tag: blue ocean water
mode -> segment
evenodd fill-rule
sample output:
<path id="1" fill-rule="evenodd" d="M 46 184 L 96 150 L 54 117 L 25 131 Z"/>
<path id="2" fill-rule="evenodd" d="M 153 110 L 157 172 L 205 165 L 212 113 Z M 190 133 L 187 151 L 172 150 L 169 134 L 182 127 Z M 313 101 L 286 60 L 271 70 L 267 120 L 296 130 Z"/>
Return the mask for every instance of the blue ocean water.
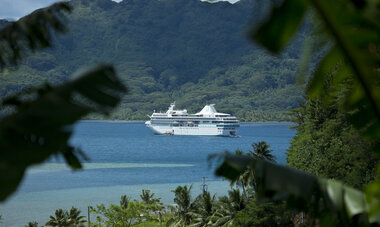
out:
<path id="1" fill-rule="evenodd" d="M 251 144 L 254 142 L 265 141 L 270 144 L 278 163 L 285 164 L 286 160 L 286 150 L 296 130 L 290 130 L 290 123 L 242 123 L 239 132 L 240 137 L 235 138 L 223 137 L 187 136 L 165 136 L 155 135 L 141 122 L 117 122 L 83 121 L 76 124 L 71 142 L 72 144 L 81 148 L 90 159 L 90 163 L 84 163 L 84 170 L 78 171 L 72 171 L 63 164 L 61 159 L 54 159 L 42 165 L 30 168 L 18 191 L 4 203 L 0 205 L 0 212 L 3 216 L 3 226 L 24 226 L 27 222 L 37 220 L 40 224 L 44 224 L 57 208 L 69 209 L 72 205 L 78 207 L 85 213 L 87 206 L 103 203 L 118 203 L 121 195 L 126 194 L 136 200 L 142 189 L 150 189 L 166 204 L 173 204 L 173 191 L 178 185 L 193 184 L 193 195 L 200 193 L 201 178 L 206 177 L 210 192 L 222 196 L 229 188 L 229 184 L 221 179 L 214 176 L 212 167 L 210 168 L 207 158 L 209 154 L 220 153 L 227 150 L 232 152 L 239 148 L 245 152 L 252 149 Z"/>

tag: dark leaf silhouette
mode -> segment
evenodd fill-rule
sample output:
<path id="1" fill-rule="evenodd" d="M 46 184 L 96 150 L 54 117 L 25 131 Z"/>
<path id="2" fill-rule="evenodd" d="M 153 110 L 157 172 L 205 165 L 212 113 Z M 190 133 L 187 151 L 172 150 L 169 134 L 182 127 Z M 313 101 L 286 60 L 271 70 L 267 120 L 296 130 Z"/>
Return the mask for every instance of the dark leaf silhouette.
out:
<path id="1" fill-rule="evenodd" d="M 319 63 L 307 92 L 309 96 L 328 101 L 329 92 L 324 91 L 324 84 L 327 78 L 332 77 L 330 87 L 335 88 L 342 82 L 346 83 L 350 86 L 343 94 L 344 108 L 353 126 L 369 141 L 378 143 L 380 139 L 380 48 L 379 22 L 380 12 L 378 5 L 375 1 L 340 1 L 318 0 L 307 1 L 283 0 L 279 7 L 274 7 L 270 17 L 250 36 L 272 52 L 277 53 L 286 45 L 293 35 L 307 8 L 312 8 L 322 23 L 332 42 L 330 50 Z M 379 224 L 380 199 L 380 180 L 378 179 L 367 187 L 366 196 L 360 191 L 344 185 L 339 182 L 316 177 L 300 171 L 262 160 L 254 159 L 244 156 L 226 154 L 222 156 L 224 160 L 215 173 L 235 181 L 248 167 L 254 169 L 255 179 L 257 183 L 257 194 L 259 200 L 287 200 L 289 205 L 304 210 L 312 210 L 319 219 L 321 225 L 367 225 L 371 223 Z M 380 146 L 375 146 L 374 151 L 380 154 Z"/>
<path id="2" fill-rule="evenodd" d="M 334 74 L 333 86 L 347 80 L 351 80 L 351 88 L 345 96 L 344 108 L 352 114 L 350 121 L 362 134 L 366 138 L 371 141 L 377 141 L 380 137 L 380 73 L 379 69 L 380 61 L 379 53 L 380 39 L 379 33 L 380 27 L 379 19 L 380 11 L 372 4 L 360 4 L 361 7 L 352 7 L 352 1 L 342 1 L 314 0 L 309 3 L 324 24 L 325 29 L 332 39 L 333 45 L 329 53 L 321 60 L 317 69 L 314 75 L 308 92 L 311 97 L 322 96 L 323 92 L 322 86 L 328 74 Z M 272 52 L 277 53 L 290 41 L 302 19 L 303 15 L 308 8 L 308 1 L 294 0 L 286 0 L 278 7 L 274 7 L 271 16 L 250 36 Z"/>
<path id="3" fill-rule="evenodd" d="M 252 32 L 251 37 L 274 53 L 278 53 L 290 40 L 293 36 L 297 30 L 309 5 L 308 1 L 298 0 L 285 0 L 280 6 L 274 7 L 268 20 L 264 22 L 262 26 Z"/>
<path id="4" fill-rule="evenodd" d="M 53 32 L 62 33 L 66 31 L 67 29 L 64 23 L 65 21 L 65 13 L 68 13 L 72 10 L 68 3 L 64 2 L 56 3 L 51 6 L 37 10 L 15 22 L 13 22 L 1 30 L 0 31 L 0 69 L 9 66 L 16 66 L 26 53 L 28 52 L 37 50 L 52 46 L 52 38 L 54 34 Z"/>
<path id="5" fill-rule="evenodd" d="M 3 105 L 11 106 L 15 109 L 14 113 L 2 119 L 0 123 L 0 180 L 2 184 L 0 191 L 0 201 L 2 201 L 16 189 L 22 178 L 27 167 L 44 161 L 52 155 L 62 155 L 68 164 L 74 169 L 82 168 L 77 155 L 82 153 L 79 149 L 67 144 L 72 132 L 71 126 L 78 120 L 82 118 L 91 112 L 96 112 L 107 114 L 118 104 L 121 94 L 126 92 L 126 88 L 118 79 L 115 74 L 113 67 L 105 65 L 93 68 L 84 73 L 78 78 L 72 81 L 54 88 L 47 85 L 38 89 L 33 89 L 11 97 L 4 101 Z"/>
<path id="6" fill-rule="evenodd" d="M 248 154 L 248 156 L 254 157 L 258 159 L 271 161 L 274 162 L 275 162 L 276 157 L 272 154 L 270 153 L 274 151 L 268 148 L 271 146 L 264 141 L 259 141 L 261 142 L 253 143 L 252 145 L 253 151 L 249 151 Z"/>

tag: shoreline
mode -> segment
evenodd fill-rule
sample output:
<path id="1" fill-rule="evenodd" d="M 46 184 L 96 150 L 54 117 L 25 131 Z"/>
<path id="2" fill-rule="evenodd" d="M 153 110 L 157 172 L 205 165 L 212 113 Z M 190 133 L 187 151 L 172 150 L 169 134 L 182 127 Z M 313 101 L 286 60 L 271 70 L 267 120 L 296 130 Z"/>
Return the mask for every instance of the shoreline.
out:
<path id="1" fill-rule="evenodd" d="M 87 119 L 83 119 L 85 120 L 80 120 L 77 122 L 101 122 L 118 123 L 143 123 L 147 121 L 148 120 L 105 120 Z M 240 123 L 244 124 L 247 123 L 283 123 L 296 124 L 296 123 L 289 121 L 241 121 Z"/>

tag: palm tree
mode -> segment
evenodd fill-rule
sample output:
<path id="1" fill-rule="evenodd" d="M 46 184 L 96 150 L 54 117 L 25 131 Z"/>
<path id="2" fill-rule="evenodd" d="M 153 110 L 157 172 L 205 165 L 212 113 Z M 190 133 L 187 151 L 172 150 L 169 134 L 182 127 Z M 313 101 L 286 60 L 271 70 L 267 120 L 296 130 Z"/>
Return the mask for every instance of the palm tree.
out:
<path id="1" fill-rule="evenodd" d="M 247 190 L 248 191 L 253 188 L 254 192 L 257 189 L 256 182 L 254 178 L 254 170 L 248 166 L 247 166 L 244 172 L 241 174 L 239 176 L 235 181 L 231 181 L 231 186 L 235 185 L 242 188 L 243 192 L 243 193 L 247 198 L 248 196 Z M 271 146 L 264 141 L 260 141 L 260 142 L 252 144 L 253 150 L 245 154 L 246 155 L 253 158 L 275 162 L 276 157 L 275 156 L 271 154 L 272 150 L 268 148 Z M 235 150 L 235 155 L 244 155 L 243 151 L 239 150 Z"/>
<path id="2" fill-rule="evenodd" d="M 150 213 L 153 212 L 157 216 L 154 218 L 157 218 L 160 224 L 161 227 L 162 225 L 162 210 L 163 212 L 165 208 L 161 202 L 160 204 L 160 198 L 152 198 L 154 197 L 154 193 L 150 193 L 152 192 L 149 190 L 144 190 L 143 188 L 141 196 L 140 197 L 145 204 L 145 211 L 150 217 Z"/>
<path id="3" fill-rule="evenodd" d="M 246 187 L 248 187 L 252 185 L 253 183 L 253 172 L 251 168 L 247 167 L 245 171 L 234 181 L 231 181 L 230 184 L 232 188 L 235 185 L 239 187 L 242 187 L 243 193 L 246 194 Z M 243 151 L 238 149 L 238 150 L 235 151 L 235 155 L 244 155 Z M 249 155 L 249 153 L 245 154 L 248 155 Z"/>
<path id="4" fill-rule="evenodd" d="M 153 192 L 152 194 L 150 190 L 144 190 L 143 188 L 141 196 L 140 197 L 144 203 L 145 202 L 147 204 L 152 204 L 158 202 L 159 202 L 160 199 L 157 199 L 153 198 L 154 194 Z"/>
<path id="5" fill-rule="evenodd" d="M 83 224 L 87 222 L 87 221 L 83 219 L 87 218 L 84 216 L 80 216 L 81 211 L 78 209 L 74 207 L 72 207 L 69 212 L 68 217 L 68 219 L 70 226 L 82 227 L 86 226 Z"/>
<path id="6" fill-rule="evenodd" d="M 232 207 L 235 211 L 239 211 L 245 208 L 247 204 L 247 199 L 244 194 L 241 194 L 239 189 L 231 189 L 233 190 L 229 190 L 228 192 L 230 203 Z"/>
<path id="7" fill-rule="evenodd" d="M 121 198 L 120 203 L 120 207 L 124 209 L 127 209 L 128 208 L 128 204 L 130 200 L 130 198 L 125 195 L 122 195 Z"/>
<path id="8" fill-rule="evenodd" d="M 215 209 L 211 218 L 210 219 L 210 226 L 216 226 L 214 227 L 221 226 L 227 226 L 232 223 L 234 216 L 233 210 L 231 206 L 230 201 L 227 196 L 224 196 L 220 197 L 218 202 L 215 205 Z"/>
<path id="9" fill-rule="evenodd" d="M 218 202 L 216 203 L 215 210 L 211 218 L 210 219 L 210 225 L 213 226 L 228 226 L 233 224 L 233 220 L 237 212 L 244 209 L 246 206 L 248 201 L 245 195 L 239 193 L 241 192 L 237 189 L 233 189 L 233 190 L 228 191 L 228 197 L 226 196 L 220 197 Z"/>
<path id="10" fill-rule="evenodd" d="M 210 193 L 206 191 L 206 193 L 199 195 L 196 200 L 196 209 L 192 214 L 192 224 L 189 226 L 208 226 L 211 220 L 212 215 L 213 215 L 215 200 L 216 195 L 215 194 L 211 197 Z"/>
<path id="11" fill-rule="evenodd" d="M 32 222 L 28 222 L 27 226 L 26 224 L 25 227 L 38 227 L 38 222 L 34 221 Z"/>
<path id="12" fill-rule="evenodd" d="M 157 200 L 156 198 L 155 203 L 151 204 L 151 210 L 156 214 L 156 218 L 158 219 L 160 226 L 161 227 L 162 225 L 162 212 L 166 211 L 165 210 L 165 206 L 161 203 L 160 203 L 158 198 Z"/>
<path id="13" fill-rule="evenodd" d="M 268 148 L 271 146 L 264 141 L 260 141 L 260 142 L 252 144 L 253 150 L 254 151 L 249 151 L 248 154 L 250 156 L 261 160 L 265 160 L 273 162 L 275 162 L 276 157 L 270 153 L 274 151 Z"/>
<path id="14" fill-rule="evenodd" d="M 191 194 L 192 184 L 190 187 L 184 186 L 185 187 L 179 186 L 174 190 L 172 192 L 176 193 L 175 194 L 174 202 L 177 204 L 175 211 L 174 218 L 168 221 L 169 226 L 171 224 L 174 226 L 186 226 L 190 224 L 192 217 L 191 213 L 194 209 L 195 202 L 191 201 Z"/>
<path id="15" fill-rule="evenodd" d="M 62 209 L 59 209 L 55 211 L 55 217 L 51 216 L 50 215 L 50 220 L 44 225 L 48 226 L 52 226 L 63 227 L 69 226 L 68 216 L 68 212 Z"/>
<path id="16" fill-rule="evenodd" d="M 260 141 L 260 142 L 252 144 L 253 150 L 254 151 L 248 151 L 247 156 L 262 160 L 266 160 L 268 161 L 275 162 L 276 157 L 275 156 L 271 154 L 272 150 L 268 148 L 271 146 L 264 141 Z M 254 176 L 254 170 L 248 166 L 247 165 L 246 169 L 239 177 L 234 183 L 238 186 L 242 187 L 243 191 L 243 194 L 247 197 L 248 197 L 246 188 L 252 187 L 255 192 L 257 188 L 256 182 Z M 234 153 L 238 155 L 243 155 L 243 151 L 238 150 Z"/>

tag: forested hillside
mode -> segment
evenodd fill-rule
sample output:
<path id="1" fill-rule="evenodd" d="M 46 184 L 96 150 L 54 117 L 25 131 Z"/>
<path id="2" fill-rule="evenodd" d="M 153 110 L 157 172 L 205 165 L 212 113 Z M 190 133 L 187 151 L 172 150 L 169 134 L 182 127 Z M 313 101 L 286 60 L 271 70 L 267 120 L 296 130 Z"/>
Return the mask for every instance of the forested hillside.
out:
<path id="1" fill-rule="evenodd" d="M 296 74 L 304 40 L 308 33 L 304 27 L 283 55 L 277 58 L 273 57 L 248 41 L 246 33 L 250 23 L 259 21 L 266 8 L 265 4 L 255 0 L 242 0 L 234 5 L 227 2 L 209 3 L 196 0 L 127 0 L 117 3 L 110 0 L 72 0 L 73 12 L 69 17 L 68 23 L 70 30 L 66 35 L 56 37 L 55 48 L 29 56 L 18 69 L 4 71 L 0 77 L 0 92 L 3 97 L 25 88 L 47 81 L 59 83 L 68 79 L 71 74 L 84 66 L 88 66 L 101 62 L 114 64 L 120 76 L 130 89 L 130 93 L 124 98 L 118 111 L 113 114 L 112 119 L 142 120 L 155 109 L 165 111 L 170 102 L 176 100 L 178 108 L 185 108 L 192 112 L 199 111 L 206 103 L 215 103 L 218 111 L 235 114 L 242 120 L 252 121 L 257 120 L 288 120 L 287 110 L 297 107 L 299 100 L 302 100 L 303 86 L 296 86 Z"/>

